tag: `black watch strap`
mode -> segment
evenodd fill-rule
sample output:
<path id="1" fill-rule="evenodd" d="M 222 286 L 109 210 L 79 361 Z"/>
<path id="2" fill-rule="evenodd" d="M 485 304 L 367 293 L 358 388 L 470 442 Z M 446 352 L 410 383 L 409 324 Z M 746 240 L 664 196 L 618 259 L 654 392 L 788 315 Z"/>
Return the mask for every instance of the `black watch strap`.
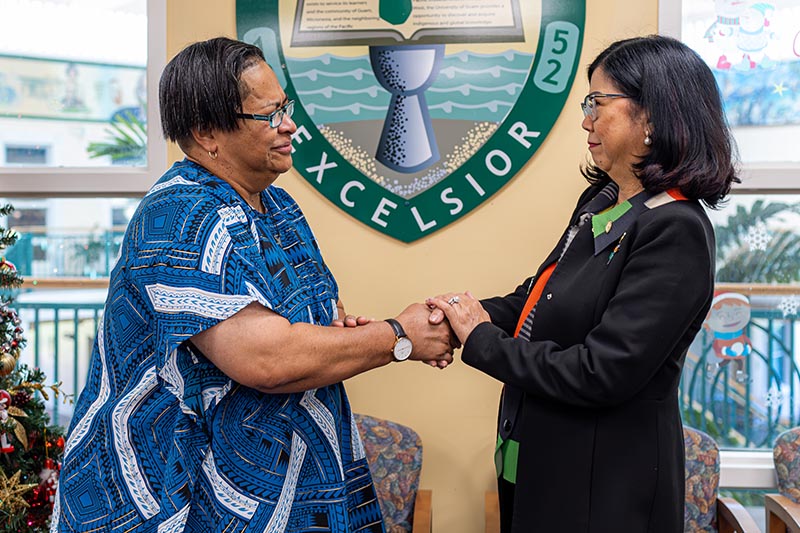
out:
<path id="1" fill-rule="evenodd" d="M 384 320 L 389 323 L 393 330 L 396 337 L 399 338 L 405 337 L 407 336 L 404 330 L 401 325 L 395 318 L 389 318 Z"/>

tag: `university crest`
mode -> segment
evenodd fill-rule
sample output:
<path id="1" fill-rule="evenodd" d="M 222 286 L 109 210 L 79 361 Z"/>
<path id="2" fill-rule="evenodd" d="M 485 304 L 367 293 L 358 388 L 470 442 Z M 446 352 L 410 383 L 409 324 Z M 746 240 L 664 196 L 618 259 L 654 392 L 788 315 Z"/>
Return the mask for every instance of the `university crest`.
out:
<path id="1" fill-rule="evenodd" d="M 294 168 L 322 194 L 341 209 L 372 228 L 405 242 L 412 242 L 438 230 L 471 211 L 506 184 L 534 154 L 554 124 L 564 104 L 577 71 L 584 30 L 585 0 L 236 0 L 238 38 L 261 47 L 290 99 L 295 100 Z"/>

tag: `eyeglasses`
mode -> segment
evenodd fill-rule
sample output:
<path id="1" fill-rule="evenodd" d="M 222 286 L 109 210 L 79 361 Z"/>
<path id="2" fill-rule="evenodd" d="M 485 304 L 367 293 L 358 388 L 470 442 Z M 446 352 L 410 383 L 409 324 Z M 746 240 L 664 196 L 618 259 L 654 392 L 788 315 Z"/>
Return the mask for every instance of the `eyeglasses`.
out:
<path id="1" fill-rule="evenodd" d="M 586 96 L 581 104 L 581 108 L 585 117 L 589 117 L 593 122 L 597 119 L 597 112 L 594 99 L 603 97 L 612 98 L 630 98 L 630 96 L 617 93 L 593 93 Z"/>
<path id="2" fill-rule="evenodd" d="M 295 100 L 290 100 L 284 105 L 275 110 L 273 113 L 267 115 L 263 114 L 237 113 L 236 117 L 244 119 L 250 119 L 260 121 L 268 121 L 271 128 L 278 128 L 283 123 L 284 116 L 291 117 L 293 114 Z"/>

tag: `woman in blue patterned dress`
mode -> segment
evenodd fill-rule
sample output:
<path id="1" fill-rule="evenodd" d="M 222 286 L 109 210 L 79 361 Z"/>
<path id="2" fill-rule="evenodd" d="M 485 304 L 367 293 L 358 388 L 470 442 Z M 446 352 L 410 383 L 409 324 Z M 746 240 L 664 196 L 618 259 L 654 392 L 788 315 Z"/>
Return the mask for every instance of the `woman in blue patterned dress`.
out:
<path id="1" fill-rule="evenodd" d="M 453 359 L 449 326 L 430 326 L 425 305 L 411 305 L 391 323 L 345 317 L 335 281 L 296 202 L 273 182 L 292 165 L 293 107 L 257 47 L 220 37 L 188 46 L 167 65 L 160 82 L 161 119 L 165 137 L 178 143 L 187 158 L 173 165 L 144 197 L 126 232 L 119 260 L 112 273 L 104 315 L 95 341 L 87 385 L 77 403 L 66 446 L 52 531 L 198 532 L 285 531 L 383 532 L 382 519 L 361 443 L 341 380 L 408 357 L 444 366 Z"/>

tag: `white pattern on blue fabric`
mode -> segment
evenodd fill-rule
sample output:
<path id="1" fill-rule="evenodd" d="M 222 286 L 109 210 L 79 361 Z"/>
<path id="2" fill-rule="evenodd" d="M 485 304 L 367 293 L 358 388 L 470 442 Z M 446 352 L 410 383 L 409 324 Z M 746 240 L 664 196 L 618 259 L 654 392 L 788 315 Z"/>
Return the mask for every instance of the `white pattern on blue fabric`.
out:
<path id="1" fill-rule="evenodd" d="M 228 226 L 234 225 L 237 223 L 247 223 L 248 219 L 242 208 L 239 206 L 235 206 L 231 207 L 222 207 L 216 210 L 217 212 L 223 222 Z"/>
<path id="2" fill-rule="evenodd" d="M 130 440 L 128 421 L 130 416 L 148 397 L 158 386 L 157 374 L 154 367 L 150 367 L 146 372 L 138 384 L 117 403 L 112 415 L 114 443 L 125 484 L 132 497 L 133 502 L 145 518 L 149 519 L 156 515 L 160 510 L 159 504 L 151 493 L 137 459 L 136 453 Z"/>
<path id="3" fill-rule="evenodd" d="M 235 489 L 217 470 L 214 458 L 213 452 L 209 450 L 203 462 L 202 467 L 203 471 L 213 487 L 215 497 L 219 503 L 236 515 L 247 520 L 251 519 L 258 507 L 258 502 L 248 497 Z"/>
<path id="4" fill-rule="evenodd" d="M 351 422 L 351 447 L 354 459 L 355 460 L 360 460 L 366 458 L 366 455 L 362 439 L 359 432 L 356 422 L 355 417 L 351 417 L 350 424 Z"/>
<path id="5" fill-rule="evenodd" d="M 201 264 L 201 270 L 205 272 L 217 275 L 221 273 L 224 260 L 232 239 L 228 231 L 225 222 L 220 219 L 211 231 L 202 255 Z"/>
<path id="6" fill-rule="evenodd" d="M 159 312 L 170 313 L 190 313 L 201 316 L 223 320 L 231 316 L 255 300 L 252 296 L 236 295 L 228 295 L 211 292 L 193 287 L 172 287 L 160 284 L 146 286 L 147 293 L 155 310 Z"/>
<path id="7" fill-rule="evenodd" d="M 246 281 L 245 284 L 248 294 L 252 296 L 257 301 L 265 307 L 269 309 L 273 309 L 272 303 L 251 283 Z"/>
<path id="8" fill-rule="evenodd" d="M 164 380 L 166 388 L 178 399 L 181 411 L 194 419 L 198 415 L 192 409 L 188 407 L 184 401 L 184 393 L 185 389 L 183 376 L 181 374 L 177 364 L 178 352 L 177 347 L 167 356 L 163 366 L 159 372 L 159 376 Z"/>
<path id="9" fill-rule="evenodd" d="M 322 431 L 336 457 L 341 479 L 344 479 L 344 475 L 340 448 L 333 415 L 326 407 L 316 396 L 316 389 L 312 389 L 304 393 L 300 403 L 308 412 L 317 425 Z"/>
<path id="10" fill-rule="evenodd" d="M 145 197 L 149 196 L 166 188 L 178 185 L 197 185 L 197 183 L 186 179 L 181 176 L 177 176 L 163 183 L 159 183 L 155 185 L 146 193 Z"/>
<path id="11" fill-rule="evenodd" d="M 86 413 L 78 422 L 67 440 L 64 451 L 64 461 L 69 455 L 70 451 L 81 442 L 88 432 L 97 413 L 103 405 L 107 402 L 110 392 L 108 373 L 106 360 L 103 331 L 105 319 L 100 322 L 98 329 L 96 342 L 102 371 L 100 385 L 97 397 L 88 408 Z"/>
<path id="12" fill-rule="evenodd" d="M 232 385 L 232 381 L 230 379 L 223 387 L 211 387 L 203 389 L 202 394 L 204 410 L 208 410 L 212 405 L 216 405 L 231 389 Z"/>
<path id="13" fill-rule="evenodd" d="M 251 234 L 253 235 L 254 241 L 256 244 L 258 252 L 260 255 L 262 253 L 261 244 L 259 234 L 256 226 L 255 221 L 252 221 L 250 227 Z"/>
<path id="14" fill-rule="evenodd" d="M 180 533 L 184 531 L 186 522 L 190 509 L 190 505 L 187 504 L 176 513 L 160 524 L 158 526 L 157 533 Z"/>
<path id="15" fill-rule="evenodd" d="M 307 446 L 305 442 L 295 433 L 293 432 L 290 455 L 290 462 L 276 507 L 273 512 L 269 522 L 265 528 L 264 533 L 285 533 L 287 523 L 291 511 L 298 479 L 305 457 Z"/>
<path id="16" fill-rule="evenodd" d="M 60 494 L 60 486 L 57 486 L 52 514 L 51 516 L 50 533 L 58 533 L 59 527 L 59 522 L 61 513 Z"/>

